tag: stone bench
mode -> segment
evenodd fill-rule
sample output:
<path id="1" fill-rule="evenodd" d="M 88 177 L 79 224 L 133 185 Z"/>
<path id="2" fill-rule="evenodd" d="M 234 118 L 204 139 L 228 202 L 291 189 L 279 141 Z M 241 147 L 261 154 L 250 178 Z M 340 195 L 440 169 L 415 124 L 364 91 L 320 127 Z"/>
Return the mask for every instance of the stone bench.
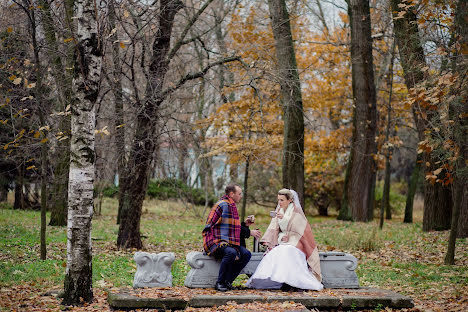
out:
<path id="1" fill-rule="evenodd" d="M 355 271 L 357 267 L 357 259 L 350 254 L 339 252 L 319 252 L 322 275 L 322 282 L 325 288 L 359 288 L 358 278 Z M 193 251 L 187 254 L 186 259 L 191 268 L 185 279 L 185 286 L 192 288 L 211 288 L 215 285 L 218 275 L 221 260 L 217 260 L 200 252 Z M 249 276 L 254 273 L 263 256 L 262 252 L 253 252 L 250 260 L 246 267 L 240 272 Z"/>

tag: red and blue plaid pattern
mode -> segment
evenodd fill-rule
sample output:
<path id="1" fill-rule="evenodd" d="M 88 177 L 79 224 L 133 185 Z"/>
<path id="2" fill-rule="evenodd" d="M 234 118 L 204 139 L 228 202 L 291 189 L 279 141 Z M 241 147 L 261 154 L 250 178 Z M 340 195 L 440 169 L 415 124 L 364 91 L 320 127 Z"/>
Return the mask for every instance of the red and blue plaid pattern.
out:
<path id="1" fill-rule="evenodd" d="M 203 238 L 204 251 L 209 255 L 213 254 L 220 245 L 224 242 L 234 246 L 240 246 L 240 235 L 241 227 L 237 208 L 235 202 L 228 196 L 226 195 L 221 198 L 221 200 L 214 205 L 207 219 L 205 227 L 202 232 Z"/>

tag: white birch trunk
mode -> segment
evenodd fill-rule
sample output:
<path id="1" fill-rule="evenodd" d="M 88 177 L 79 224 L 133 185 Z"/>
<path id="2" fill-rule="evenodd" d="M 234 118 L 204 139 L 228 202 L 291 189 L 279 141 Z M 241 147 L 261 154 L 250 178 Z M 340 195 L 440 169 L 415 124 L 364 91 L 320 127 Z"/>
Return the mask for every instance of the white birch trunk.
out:
<path id="1" fill-rule="evenodd" d="M 71 109 L 72 114 L 71 119 L 70 167 L 68 191 L 67 257 L 67 266 L 64 287 L 65 291 L 64 304 L 79 304 L 83 302 L 89 302 L 93 299 L 92 280 L 92 257 L 91 234 L 91 223 L 93 212 L 93 190 L 95 153 L 94 149 L 95 133 L 95 115 L 94 106 L 98 95 L 102 60 L 98 38 L 96 16 L 94 0 L 75 0 L 74 16 L 77 21 L 76 41 L 77 45 L 77 57 L 75 68 L 76 73 L 73 82 L 74 98 Z"/>

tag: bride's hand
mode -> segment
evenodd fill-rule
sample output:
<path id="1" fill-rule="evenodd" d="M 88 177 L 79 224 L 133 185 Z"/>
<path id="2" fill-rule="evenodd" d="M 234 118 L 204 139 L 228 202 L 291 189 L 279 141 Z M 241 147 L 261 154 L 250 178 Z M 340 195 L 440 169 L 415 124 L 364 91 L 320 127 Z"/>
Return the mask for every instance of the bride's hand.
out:
<path id="1" fill-rule="evenodd" d="M 288 235 L 284 235 L 281 240 L 283 241 L 281 242 L 288 242 L 289 238 Z"/>
<path id="2" fill-rule="evenodd" d="M 278 212 L 277 211 L 276 217 L 280 219 L 282 219 L 284 217 L 284 213 Z"/>

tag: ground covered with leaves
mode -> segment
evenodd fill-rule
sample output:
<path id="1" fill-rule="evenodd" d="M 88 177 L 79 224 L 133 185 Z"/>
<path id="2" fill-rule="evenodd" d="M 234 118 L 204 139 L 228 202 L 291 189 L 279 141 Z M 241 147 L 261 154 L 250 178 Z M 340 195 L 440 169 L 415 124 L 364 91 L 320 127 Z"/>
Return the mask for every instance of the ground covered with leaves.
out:
<path id="1" fill-rule="evenodd" d="M 351 253 L 359 259 L 357 272 L 361 286 L 365 286 L 391 290 L 413 298 L 416 307 L 406 311 L 468 311 L 468 243 L 466 239 L 457 239 L 456 264 L 451 267 L 443 264 L 449 231 L 422 233 L 420 212 L 416 211 L 415 217 L 416 223 L 404 224 L 398 215 L 391 221 L 385 223 L 383 230 L 379 230 L 377 222 L 357 223 L 338 221 L 334 218 L 314 217 L 310 219 L 320 251 L 342 251 Z M 136 268 L 133 258 L 134 250 L 118 250 L 115 245 L 118 229 L 116 222 L 117 201 L 106 198 L 103 207 L 103 214 L 93 218 L 93 260 L 94 302 L 78 307 L 64 307 L 56 296 L 62 288 L 66 261 L 66 229 L 62 227 L 47 227 L 47 260 L 39 261 L 39 212 L 0 209 L 0 311 L 111 311 L 107 301 L 107 292 L 131 286 Z M 191 290 L 182 286 L 189 267 L 184 258 L 188 252 L 201 249 L 201 230 L 208 211 L 200 207 L 194 207 L 181 203 L 150 200 L 145 203 L 141 226 L 146 251 L 151 252 L 171 251 L 176 253 L 176 260 L 173 265 L 173 289 L 148 289 L 141 295 L 156 296 L 189 296 L 194 291 L 211 294 L 213 290 Z M 293 302 L 280 303 L 231 304 L 207 309 L 186 308 L 186 311 L 304 311 L 305 307 Z M 249 207 L 248 214 L 255 214 L 258 228 L 264 232 L 269 222 L 268 208 Z M 333 295 L 334 290 L 326 289 L 321 293 L 307 291 L 307 295 Z M 247 277 L 242 275 L 236 280 L 235 285 L 242 286 Z M 248 294 L 257 294 L 258 290 L 244 290 L 236 291 Z M 302 293 L 293 293 L 292 296 L 301 296 Z"/>

